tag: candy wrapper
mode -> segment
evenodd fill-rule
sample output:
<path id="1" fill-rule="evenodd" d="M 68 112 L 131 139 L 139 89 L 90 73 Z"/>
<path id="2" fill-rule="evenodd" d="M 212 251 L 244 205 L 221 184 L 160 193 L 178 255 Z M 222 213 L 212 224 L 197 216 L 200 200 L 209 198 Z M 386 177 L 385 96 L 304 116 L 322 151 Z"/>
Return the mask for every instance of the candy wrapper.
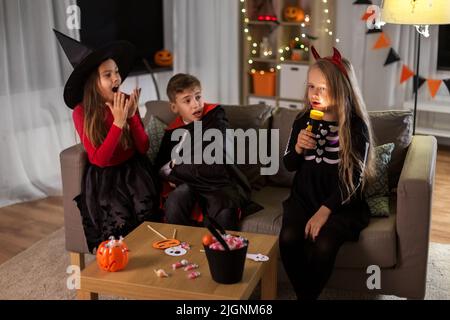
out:
<path id="1" fill-rule="evenodd" d="M 222 237 L 225 241 L 230 249 L 230 250 L 234 250 L 239 249 L 247 245 L 248 240 L 240 236 L 235 236 L 228 234 L 225 235 L 222 235 Z M 223 251 L 225 250 L 223 246 L 219 241 L 216 241 L 209 245 L 209 249 Z"/>
<path id="2" fill-rule="evenodd" d="M 188 260 L 184 259 L 180 261 L 173 264 L 172 265 L 172 269 L 175 270 L 182 267 L 187 266 L 189 264 Z"/>
<path id="3" fill-rule="evenodd" d="M 161 278 L 169 277 L 169 276 L 165 270 L 161 269 L 156 270 L 156 268 L 154 271 L 157 276 Z"/>
<path id="4" fill-rule="evenodd" d="M 189 273 L 188 276 L 189 279 L 194 279 L 200 276 L 201 274 L 200 272 L 196 271 Z"/>
<path id="5" fill-rule="evenodd" d="M 197 264 L 191 263 L 192 264 L 188 264 L 184 269 L 184 271 L 188 271 L 196 269 L 199 267 Z"/>

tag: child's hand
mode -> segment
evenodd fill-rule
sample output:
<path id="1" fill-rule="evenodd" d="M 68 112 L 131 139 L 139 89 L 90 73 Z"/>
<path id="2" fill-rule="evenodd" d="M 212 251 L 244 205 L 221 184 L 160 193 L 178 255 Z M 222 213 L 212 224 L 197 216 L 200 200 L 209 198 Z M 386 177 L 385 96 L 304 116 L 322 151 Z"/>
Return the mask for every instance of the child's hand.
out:
<path id="1" fill-rule="evenodd" d="M 137 110 L 139 104 L 139 100 L 141 91 L 141 88 L 138 88 L 134 89 L 130 97 L 129 102 L 128 118 L 130 118 L 134 116 Z"/>
<path id="2" fill-rule="evenodd" d="M 124 94 L 120 92 L 116 92 L 115 94 L 114 92 L 113 105 L 112 104 L 108 102 L 106 102 L 107 105 L 110 109 L 113 115 L 114 119 L 114 120 L 113 124 L 120 128 L 123 128 L 127 120 L 127 117 L 129 109 L 129 99 L 125 99 L 125 94 Z"/>
<path id="3" fill-rule="evenodd" d="M 325 206 L 321 206 L 317 212 L 313 215 L 307 223 L 305 229 L 305 239 L 309 238 L 315 241 L 316 237 L 318 236 L 321 229 L 328 219 L 329 215 L 331 214 L 331 210 Z"/>
<path id="4" fill-rule="evenodd" d="M 302 130 L 301 130 L 298 136 L 296 146 L 295 144 L 295 149 L 298 154 L 302 154 L 305 149 L 314 149 L 316 146 L 317 142 L 315 139 L 315 135 L 311 132 L 304 129 Z"/>

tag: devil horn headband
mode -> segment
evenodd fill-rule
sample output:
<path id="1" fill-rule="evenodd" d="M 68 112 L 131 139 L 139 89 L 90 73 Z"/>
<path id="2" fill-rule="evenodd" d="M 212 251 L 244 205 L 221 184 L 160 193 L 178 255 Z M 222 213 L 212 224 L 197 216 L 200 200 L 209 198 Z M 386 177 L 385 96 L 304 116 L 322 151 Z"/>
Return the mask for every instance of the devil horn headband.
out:
<path id="1" fill-rule="evenodd" d="M 315 60 L 323 59 L 327 60 L 331 62 L 338 67 L 338 68 L 344 75 L 348 77 L 348 75 L 344 65 L 342 61 L 342 57 L 339 51 L 334 46 L 333 49 L 333 56 L 331 57 L 326 57 L 322 58 L 317 51 L 314 46 L 311 46 L 311 50 L 314 58 L 315 58 Z"/>

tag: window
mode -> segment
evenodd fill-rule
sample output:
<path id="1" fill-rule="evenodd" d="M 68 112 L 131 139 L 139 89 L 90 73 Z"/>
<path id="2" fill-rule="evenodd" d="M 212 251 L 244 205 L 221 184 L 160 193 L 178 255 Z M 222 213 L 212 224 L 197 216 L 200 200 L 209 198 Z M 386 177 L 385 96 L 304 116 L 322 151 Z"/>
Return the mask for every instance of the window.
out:
<path id="1" fill-rule="evenodd" d="M 450 71 L 450 25 L 440 25 L 439 28 L 438 52 L 438 58 L 437 69 L 440 70 L 446 70 Z"/>

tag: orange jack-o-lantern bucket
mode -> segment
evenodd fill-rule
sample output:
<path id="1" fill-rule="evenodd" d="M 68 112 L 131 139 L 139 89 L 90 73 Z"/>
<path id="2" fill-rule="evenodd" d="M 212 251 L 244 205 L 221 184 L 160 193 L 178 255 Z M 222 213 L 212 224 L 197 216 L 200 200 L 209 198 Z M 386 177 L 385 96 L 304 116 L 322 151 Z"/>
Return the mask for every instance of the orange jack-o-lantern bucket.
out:
<path id="1" fill-rule="evenodd" d="M 122 238 L 118 240 L 114 240 L 114 237 L 112 237 L 107 241 L 103 241 L 99 246 L 96 253 L 96 258 L 98 266 L 103 270 L 111 272 L 115 272 L 124 269 L 128 263 L 128 254 L 129 250 Z"/>

